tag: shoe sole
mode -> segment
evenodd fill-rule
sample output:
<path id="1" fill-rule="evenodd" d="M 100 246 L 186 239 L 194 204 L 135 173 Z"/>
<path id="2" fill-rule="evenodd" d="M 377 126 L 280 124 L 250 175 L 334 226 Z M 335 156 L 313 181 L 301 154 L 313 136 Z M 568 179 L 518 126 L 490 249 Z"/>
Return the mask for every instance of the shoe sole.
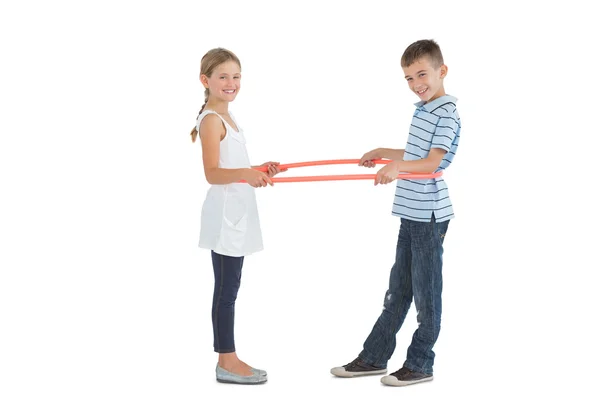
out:
<path id="1" fill-rule="evenodd" d="M 381 378 L 381 383 L 385 385 L 391 386 L 400 387 L 431 381 L 433 380 L 433 376 L 417 380 L 411 381 L 401 381 L 394 377 L 391 377 L 391 379 L 385 379 L 390 377 L 388 376 Z"/>
<path id="2" fill-rule="evenodd" d="M 255 382 L 241 382 L 226 380 L 217 378 L 217 381 L 220 383 L 230 384 L 247 385 L 258 385 L 263 384 L 267 382 L 267 380 Z"/>
<path id="3" fill-rule="evenodd" d="M 386 374 L 387 373 L 387 369 L 377 370 L 372 371 L 352 372 L 347 371 L 343 369 L 339 370 L 333 369 L 330 372 L 332 375 L 343 378 L 348 378 L 366 376 Z"/>

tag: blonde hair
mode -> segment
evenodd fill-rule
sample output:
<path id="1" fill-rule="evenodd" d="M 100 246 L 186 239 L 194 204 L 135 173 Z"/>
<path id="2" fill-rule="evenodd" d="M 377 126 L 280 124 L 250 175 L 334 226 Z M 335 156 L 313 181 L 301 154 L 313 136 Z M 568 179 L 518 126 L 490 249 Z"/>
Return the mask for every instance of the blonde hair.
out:
<path id="1" fill-rule="evenodd" d="M 205 75 L 210 78 L 214 70 L 220 65 L 229 61 L 234 61 L 241 68 L 241 64 L 237 56 L 232 52 L 223 48 L 215 48 L 208 51 L 201 59 L 201 64 L 200 75 Z M 207 104 L 210 92 L 207 87 L 204 94 L 206 100 L 200 110 L 199 115 L 201 114 Z M 195 141 L 199 132 L 196 126 L 190 131 L 192 142 L 196 142 Z"/>

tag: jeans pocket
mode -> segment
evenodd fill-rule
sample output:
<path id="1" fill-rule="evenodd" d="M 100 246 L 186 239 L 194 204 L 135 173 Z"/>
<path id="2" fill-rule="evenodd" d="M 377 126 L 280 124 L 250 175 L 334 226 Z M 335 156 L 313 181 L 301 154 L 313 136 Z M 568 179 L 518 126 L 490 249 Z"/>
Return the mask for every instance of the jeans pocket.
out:
<path id="1" fill-rule="evenodd" d="M 447 232 L 449 224 L 449 221 L 443 221 L 445 222 L 437 223 L 438 229 L 438 234 L 441 241 L 443 242 Z"/>

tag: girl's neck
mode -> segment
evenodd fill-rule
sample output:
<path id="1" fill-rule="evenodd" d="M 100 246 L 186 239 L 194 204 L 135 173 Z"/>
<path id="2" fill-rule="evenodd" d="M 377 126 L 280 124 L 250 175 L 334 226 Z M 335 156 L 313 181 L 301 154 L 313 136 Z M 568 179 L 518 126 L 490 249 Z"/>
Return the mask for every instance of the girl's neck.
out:
<path id="1" fill-rule="evenodd" d="M 226 102 L 213 102 L 209 100 L 206 105 L 204 109 L 209 109 L 214 111 L 220 114 L 228 115 L 228 103 Z"/>

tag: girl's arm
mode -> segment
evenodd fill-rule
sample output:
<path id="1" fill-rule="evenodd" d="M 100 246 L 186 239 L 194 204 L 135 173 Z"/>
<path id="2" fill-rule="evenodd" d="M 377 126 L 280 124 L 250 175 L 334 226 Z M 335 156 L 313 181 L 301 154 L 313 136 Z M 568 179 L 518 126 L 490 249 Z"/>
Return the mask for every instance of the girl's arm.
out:
<path id="1" fill-rule="evenodd" d="M 246 168 L 236 169 L 227 169 L 218 167 L 218 163 L 220 155 L 220 141 L 225 137 L 226 131 L 221 120 L 217 115 L 209 114 L 202 119 L 199 135 L 201 140 L 204 170 L 206 179 L 209 184 L 220 185 L 233 183 L 245 179 Z"/>
<path id="2" fill-rule="evenodd" d="M 229 169 L 217 167 L 220 155 L 220 142 L 225 137 L 226 131 L 224 126 L 220 118 L 212 113 L 204 117 L 200 126 L 200 135 L 202 146 L 204 171 L 208 183 L 212 185 L 222 185 L 234 183 L 244 180 L 253 187 L 263 187 L 268 184 L 273 185 L 271 180 L 265 173 L 249 168 Z"/>

